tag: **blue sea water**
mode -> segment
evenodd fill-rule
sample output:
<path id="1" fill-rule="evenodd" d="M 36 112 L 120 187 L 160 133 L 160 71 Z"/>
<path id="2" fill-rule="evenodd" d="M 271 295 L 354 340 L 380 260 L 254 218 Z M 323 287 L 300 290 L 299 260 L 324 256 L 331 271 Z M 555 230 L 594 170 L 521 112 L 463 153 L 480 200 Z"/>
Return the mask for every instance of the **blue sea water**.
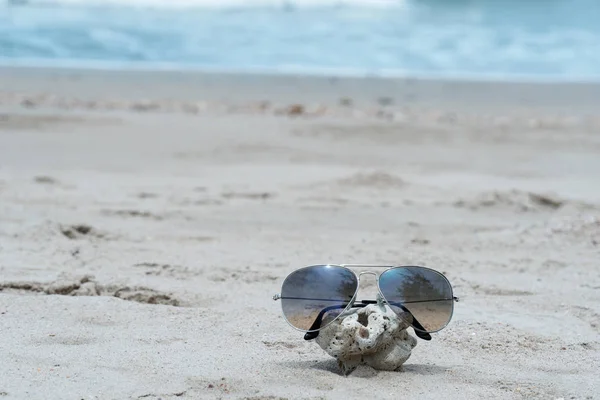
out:
<path id="1" fill-rule="evenodd" d="M 600 0 L 244 0 L 0 0 L 0 65 L 73 66 L 100 68 L 173 68 L 244 72 L 250 71 L 328 73 L 359 75 L 394 75 L 490 77 L 511 79 L 524 77 L 555 80 L 597 80 L 600 76 Z"/>

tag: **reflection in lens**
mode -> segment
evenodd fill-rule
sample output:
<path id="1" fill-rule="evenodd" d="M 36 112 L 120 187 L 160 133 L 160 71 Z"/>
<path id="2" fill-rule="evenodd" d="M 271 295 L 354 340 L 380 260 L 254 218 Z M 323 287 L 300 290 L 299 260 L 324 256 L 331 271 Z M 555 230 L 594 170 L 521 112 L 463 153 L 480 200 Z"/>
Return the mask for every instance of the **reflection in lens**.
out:
<path id="1" fill-rule="evenodd" d="M 413 328 L 428 332 L 436 332 L 445 327 L 451 319 L 454 305 L 452 288 L 446 277 L 440 273 L 425 267 L 410 266 L 394 268 L 386 271 L 380 276 L 379 283 L 380 290 L 395 312 L 406 315 L 407 310 L 413 317 Z M 423 329 L 419 328 L 419 323 Z"/>
<path id="2" fill-rule="evenodd" d="M 357 291 L 358 283 L 356 276 L 349 270 L 340 266 L 318 265 L 303 268 L 292 273 L 285 280 L 282 286 L 281 297 L 283 313 L 285 317 L 291 325 L 301 330 L 309 331 L 319 316 L 323 319 L 319 328 L 323 328 L 334 320 L 348 305 Z"/>

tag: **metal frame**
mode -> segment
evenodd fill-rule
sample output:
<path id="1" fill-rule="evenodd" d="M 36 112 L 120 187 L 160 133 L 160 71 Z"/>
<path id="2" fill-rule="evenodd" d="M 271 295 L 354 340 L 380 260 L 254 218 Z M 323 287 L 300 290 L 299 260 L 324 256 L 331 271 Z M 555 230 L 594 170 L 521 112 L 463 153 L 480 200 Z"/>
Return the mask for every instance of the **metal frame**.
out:
<path id="1" fill-rule="evenodd" d="M 363 307 L 369 304 L 377 304 L 381 307 L 388 305 L 403 306 L 395 304 L 390 304 L 385 298 L 381 290 L 379 283 L 382 275 L 391 270 L 410 267 L 415 267 L 429 270 L 443 277 L 450 287 L 451 293 L 451 298 L 447 299 L 439 299 L 444 301 L 449 300 L 453 300 L 451 313 L 445 325 L 434 331 L 427 331 L 416 328 L 411 324 L 416 333 L 421 332 L 425 335 L 417 335 L 428 341 L 431 337 L 427 334 L 438 332 L 445 328 L 452 319 L 454 312 L 454 302 L 458 302 L 459 298 L 454 295 L 453 287 L 445 275 L 438 271 L 428 267 L 417 265 L 388 265 L 366 264 L 314 264 L 294 270 L 287 275 L 283 280 L 282 287 L 291 275 L 305 269 L 316 267 L 328 267 L 343 268 L 349 271 L 355 276 L 357 283 L 357 287 L 355 292 L 348 304 L 341 313 L 325 325 L 313 330 L 306 330 L 295 327 L 289 322 L 282 309 L 282 313 L 287 323 L 295 330 L 306 333 L 305 339 L 317 337 L 314 335 L 308 335 L 312 333 L 316 333 L 330 325 L 353 308 L 358 293 L 360 288 L 360 279 L 362 275 L 373 275 L 376 277 L 377 289 L 377 300 L 363 300 L 359 306 Z M 371 271 L 362 271 L 358 273 L 352 268 L 386 268 L 383 272 L 379 273 Z M 282 299 L 281 294 L 275 294 L 272 299 L 276 301 Z"/>

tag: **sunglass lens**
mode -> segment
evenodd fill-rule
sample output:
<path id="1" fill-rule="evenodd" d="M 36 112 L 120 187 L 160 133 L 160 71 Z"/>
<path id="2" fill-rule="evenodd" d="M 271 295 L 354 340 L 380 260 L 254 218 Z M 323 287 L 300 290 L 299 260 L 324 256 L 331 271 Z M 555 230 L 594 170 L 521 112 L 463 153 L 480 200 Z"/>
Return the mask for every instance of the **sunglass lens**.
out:
<path id="1" fill-rule="evenodd" d="M 288 276 L 282 284 L 281 297 L 283 313 L 288 322 L 298 329 L 305 331 L 317 330 L 323 328 L 334 320 L 343 311 L 353 298 L 357 290 L 358 284 L 356 276 L 349 270 L 340 266 L 322 265 L 317 265 L 299 269 Z M 314 325 L 317 320 L 321 322 L 316 330 Z"/>
<path id="2" fill-rule="evenodd" d="M 389 302 L 392 309 L 405 319 L 408 312 L 412 315 L 412 324 L 415 329 L 426 332 L 435 332 L 444 328 L 449 322 L 452 316 L 454 304 L 452 287 L 446 277 L 438 272 L 425 267 L 410 266 L 389 269 L 381 274 L 379 281 L 379 287 L 385 299 Z"/>

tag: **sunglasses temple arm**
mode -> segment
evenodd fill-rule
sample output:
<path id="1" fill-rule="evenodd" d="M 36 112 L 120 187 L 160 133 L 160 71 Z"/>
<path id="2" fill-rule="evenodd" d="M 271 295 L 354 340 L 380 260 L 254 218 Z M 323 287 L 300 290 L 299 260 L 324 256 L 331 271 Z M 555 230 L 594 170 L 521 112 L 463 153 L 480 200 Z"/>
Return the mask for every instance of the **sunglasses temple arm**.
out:
<path id="1" fill-rule="evenodd" d="M 428 341 L 432 339 L 432 336 L 428 333 L 427 333 L 425 328 L 422 325 L 410 311 L 400 303 L 389 303 L 389 304 L 400 308 L 405 312 L 409 314 L 412 319 L 412 324 L 414 328 L 416 328 L 414 331 L 417 337 Z"/>
<path id="2" fill-rule="evenodd" d="M 322 323 L 323 318 L 326 313 L 333 310 L 338 309 L 343 309 L 347 307 L 347 305 L 336 305 L 328 307 L 321 310 L 315 320 L 311 327 L 309 328 L 309 332 L 306 333 L 304 337 L 305 340 L 311 340 L 316 338 L 319 334 L 319 329 Z M 361 307 L 361 305 L 354 305 L 351 307 Z"/>

